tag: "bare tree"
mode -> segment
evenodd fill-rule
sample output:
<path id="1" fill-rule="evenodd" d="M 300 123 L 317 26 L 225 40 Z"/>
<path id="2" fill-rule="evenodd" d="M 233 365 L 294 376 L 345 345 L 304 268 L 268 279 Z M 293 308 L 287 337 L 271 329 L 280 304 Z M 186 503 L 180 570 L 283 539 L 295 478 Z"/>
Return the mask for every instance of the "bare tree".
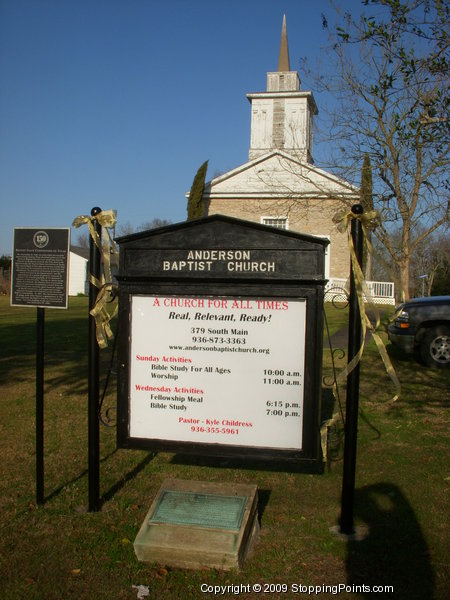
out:
<path id="1" fill-rule="evenodd" d="M 450 239 L 447 237 L 443 245 L 439 244 L 440 252 L 440 258 L 438 266 L 434 271 L 431 283 L 431 295 L 450 295 Z"/>
<path id="2" fill-rule="evenodd" d="M 381 212 L 382 222 L 375 232 L 398 272 L 401 294 L 407 298 L 410 292 L 410 265 L 415 252 L 437 229 L 448 224 L 449 208 L 448 154 L 449 144 L 448 96 L 449 72 L 449 5 L 439 0 L 364 0 L 367 12 L 357 21 L 348 13 L 343 15 L 338 12 L 338 26 L 332 31 L 325 18 L 324 25 L 329 28 L 333 69 L 320 78 L 321 90 L 331 92 L 335 103 L 327 132 L 330 146 L 336 150 L 330 154 L 330 163 L 345 177 L 355 180 L 365 154 L 370 157 L 373 176 L 373 204 Z M 400 231 L 400 244 L 393 243 L 392 231 Z"/>
<path id="3" fill-rule="evenodd" d="M 165 219 L 155 218 L 151 221 L 142 223 L 137 226 L 133 225 L 130 221 L 118 224 L 115 228 L 114 237 L 124 236 L 141 231 L 148 230 L 170 225 L 171 221 Z M 89 248 L 90 242 L 90 236 L 88 231 L 85 231 L 78 234 L 76 242 L 76 245 L 83 248 Z"/>
<path id="4" fill-rule="evenodd" d="M 0 258 L 0 295 L 5 295 L 10 293 L 11 279 L 11 263 L 12 261 L 11 256 L 3 255 Z"/>
<path id="5" fill-rule="evenodd" d="M 416 234 L 423 240 L 415 245 L 415 251 L 410 262 L 410 295 L 418 297 L 449 293 L 448 284 L 448 267 L 450 263 L 450 237 L 444 232 L 434 232 L 425 238 L 422 237 L 423 231 L 419 228 Z M 398 264 L 394 263 L 387 248 L 376 238 L 374 245 L 373 273 L 378 281 L 393 280 L 399 286 L 400 276 Z M 402 232 L 400 228 L 390 233 L 391 243 L 398 253 L 402 242 Z"/>
<path id="6" fill-rule="evenodd" d="M 154 229 L 165 226 L 170 225 L 171 221 L 165 219 L 155 218 L 151 221 L 142 223 L 140 225 L 136 226 L 132 224 L 128 221 L 124 223 L 117 225 L 116 229 L 116 233 L 117 237 L 129 235 L 133 233 Z"/>
<path id="7" fill-rule="evenodd" d="M 432 295 L 436 276 L 440 270 L 444 269 L 449 263 L 450 257 L 450 238 L 444 234 L 438 235 L 435 234 L 426 241 L 422 241 L 418 246 L 415 254 L 411 263 L 411 276 L 415 285 L 415 290 L 414 295 L 419 296 L 428 296 Z"/>
<path id="8" fill-rule="evenodd" d="M 76 242 L 76 245 L 83 248 L 89 248 L 90 239 L 89 232 L 85 231 L 78 234 Z"/>
<path id="9" fill-rule="evenodd" d="M 166 219 L 154 218 L 152 221 L 143 223 L 139 227 L 139 231 L 154 229 L 167 226 L 171 224 L 171 221 Z"/>

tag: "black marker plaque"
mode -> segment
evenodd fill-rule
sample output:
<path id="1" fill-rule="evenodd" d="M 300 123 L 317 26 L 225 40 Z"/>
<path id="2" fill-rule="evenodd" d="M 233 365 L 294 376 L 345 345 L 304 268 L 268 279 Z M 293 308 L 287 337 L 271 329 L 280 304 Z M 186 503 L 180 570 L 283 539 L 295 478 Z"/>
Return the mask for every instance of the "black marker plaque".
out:
<path id="1" fill-rule="evenodd" d="M 43 228 L 14 228 L 14 234 L 12 272 L 11 303 L 14 306 L 31 306 L 55 308 L 67 308 L 68 302 L 68 268 L 69 246 L 69 229 Z"/>

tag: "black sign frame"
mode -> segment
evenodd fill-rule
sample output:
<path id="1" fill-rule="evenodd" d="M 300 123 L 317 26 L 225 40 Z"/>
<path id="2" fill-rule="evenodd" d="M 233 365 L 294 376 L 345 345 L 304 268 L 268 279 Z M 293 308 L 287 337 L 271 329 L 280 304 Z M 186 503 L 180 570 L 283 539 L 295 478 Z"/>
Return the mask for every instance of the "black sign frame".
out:
<path id="1" fill-rule="evenodd" d="M 116 240 L 120 246 L 119 290 L 117 444 L 121 448 L 137 448 L 200 455 L 317 463 L 320 459 L 321 387 L 323 328 L 323 314 L 325 251 L 328 240 L 273 228 L 219 215 L 123 237 Z M 306 302 L 304 386 L 302 442 L 301 450 L 284 449 L 261 446 L 245 446 L 215 443 L 204 443 L 131 437 L 129 432 L 130 418 L 130 345 L 131 326 L 130 321 L 132 298 L 139 295 L 150 296 L 201 297 L 240 297 L 244 298 L 302 300 Z M 250 258 L 250 271 L 235 271 L 236 258 Z M 210 260 L 209 269 L 182 263 Z M 268 264 L 276 266 L 268 271 Z M 243 250 L 250 254 L 239 255 Z"/>
<path id="2" fill-rule="evenodd" d="M 52 228 L 19 227 L 14 228 L 12 266 L 11 291 L 11 306 L 68 309 L 69 269 L 70 238 L 70 228 Z"/>

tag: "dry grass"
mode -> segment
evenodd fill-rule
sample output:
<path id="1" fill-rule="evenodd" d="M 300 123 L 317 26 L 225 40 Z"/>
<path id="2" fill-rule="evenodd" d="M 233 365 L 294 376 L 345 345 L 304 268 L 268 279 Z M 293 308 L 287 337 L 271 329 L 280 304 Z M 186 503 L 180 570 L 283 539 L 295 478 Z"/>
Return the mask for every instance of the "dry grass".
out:
<path id="1" fill-rule="evenodd" d="M 363 542 L 342 542 L 329 531 L 339 517 L 342 461 L 332 461 L 321 475 L 228 461 L 189 458 L 166 453 L 153 455 L 143 451 L 115 449 L 115 428 L 101 427 L 101 477 L 102 511 L 87 514 L 87 461 L 86 300 L 75 298 L 69 311 L 46 311 L 45 481 L 46 501 L 42 508 L 35 505 L 34 378 L 35 310 L 9 307 L 6 299 L 0 299 L 0 451 L 0 506 L 1 522 L 0 577 L 3 599 L 106 599 L 111 600 L 137 598 L 132 585 L 149 585 L 151 599 L 202 598 L 213 596 L 201 593 L 200 584 L 227 585 L 276 583 L 312 585 L 394 585 L 394 595 L 379 595 L 402 599 L 446 599 L 448 586 L 448 430 L 447 409 L 449 373 L 428 370 L 390 350 L 404 390 L 399 402 L 389 403 L 393 390 L 371 343 L 364 357 L 361 372 L 361 415 L 359 431 L 355 515 L 357 524 L 369 526 L 370 536 Z M 191 572 L 138 563 L 131 544 L 156 492 L 165 477 L 174 477 L 258 484 L 261 534 L 254 552 L 240 573 L 209 570 Z M 272 598 L 314 597 L 291 592 L 260 595 Z M 341 593 L 341 597 L 350 599 L 372 597 L 360 591 Z M 108 403 L 114 404 L 114 389 L 108 390 Z M 255 598 L 256 594 L 242 592 L 240 598 Z M 322 598 L 336 598 L 331 588 Z M 103 356 L 104 369 L 108 363 L 107 354 Z M 332 314 L 334 324 L 341 317 Z M 232 590 L 223 597 L 233 597 Z"/>

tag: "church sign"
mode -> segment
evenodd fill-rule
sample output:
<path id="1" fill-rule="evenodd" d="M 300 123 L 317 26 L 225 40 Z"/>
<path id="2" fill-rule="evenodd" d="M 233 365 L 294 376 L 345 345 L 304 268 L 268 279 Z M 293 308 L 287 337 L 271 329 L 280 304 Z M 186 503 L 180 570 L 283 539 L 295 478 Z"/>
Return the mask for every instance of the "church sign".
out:
<path id="1" fill-rule="evenodd" d="M 322 310 L 324 286 L 324 240 L 221 216 L 206 218 L 120 238 L 119 319 L 118 446 L 215 455 L 316 461 L 319 457 L 319 438 L 322 344 Z"/>

